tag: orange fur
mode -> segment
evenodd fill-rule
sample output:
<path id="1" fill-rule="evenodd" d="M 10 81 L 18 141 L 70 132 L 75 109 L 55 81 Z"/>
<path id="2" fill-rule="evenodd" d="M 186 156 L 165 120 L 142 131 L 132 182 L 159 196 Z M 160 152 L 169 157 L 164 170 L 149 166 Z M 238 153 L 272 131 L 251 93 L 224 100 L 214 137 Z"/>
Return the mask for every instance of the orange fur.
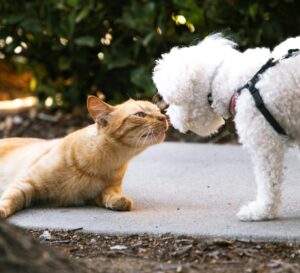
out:
<path id="1" fill-rule="evenodd" d="M 62 206 L 81 205 L 90 203 L 116 210 L 130 210 L 132 206 L 132 200 L 121 193 L 122 180 L 126 171 L 128 161 L 149 146 L 163 141 L 168 126 L 165 116 L 161 114 L 158 108 L 150 102 L 130 100 L 124 103 L 113 107 L 94 97 L 89 97 L 87 106 L 90 113 L 96 122 L 92 125 L 77 131 L 61 139 L 47 140 L 28 138 L 14 138 L 0 140 L 0 181 L 6 188 L 0 199 L 0 218 L 6 218 L 19 210 L 29 206 L 33 203 L 38 203 L 42 202 L 56 206 Z"/>

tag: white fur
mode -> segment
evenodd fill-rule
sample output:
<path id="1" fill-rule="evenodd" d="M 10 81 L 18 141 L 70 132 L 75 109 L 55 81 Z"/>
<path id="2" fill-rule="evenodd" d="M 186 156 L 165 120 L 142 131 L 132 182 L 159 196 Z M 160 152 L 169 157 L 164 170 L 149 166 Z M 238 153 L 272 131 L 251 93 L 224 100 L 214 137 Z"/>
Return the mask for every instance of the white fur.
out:
<path id="1" fill-rule="evenodd" d="M 232 94 L 249 80 L 270 57 L 279 58 L 287 53 L 288 49 L 300 48 L 300 37 L 288 39 L 276 47 L 273 52 L 266 48 L 255 48 L 241 52 L 235 49 L 235 43 L 225 38 L 220 34 L 216 34 L 207 37 L 197 45 L 181 48 L 175 47 L 158 61 L 153 73 L 153 79 L 159 92 L 170 106 L 168 112 L 173 126 L 183 132 L 190 130 L 202 136 L 206 136 L 215 133 L 229 115 L 229 105 Z M 281 187 L 283 176 L 283 159 L 285 150 L 291 143 L 300 146 L 300 56 L 284 60 L 264 73 L 256 85 L 268 109 L 288 134 L 288 138 L 283 137 L 276 132 L 257 109 L 253 99 L 247 89 L 238 97 L 236 110 L 235 121 L 240 140 L 243 145 L 249 152 L 252 158 L 256 178 L 257 190 L 257 195 L 254 201 L 242 207 L 237 215 L 242 221 L 253 221 L 271 219 L 276 217 L 281 197 Z M 207 96 L 211 91 L 213 102 L 210 107 Z"/>

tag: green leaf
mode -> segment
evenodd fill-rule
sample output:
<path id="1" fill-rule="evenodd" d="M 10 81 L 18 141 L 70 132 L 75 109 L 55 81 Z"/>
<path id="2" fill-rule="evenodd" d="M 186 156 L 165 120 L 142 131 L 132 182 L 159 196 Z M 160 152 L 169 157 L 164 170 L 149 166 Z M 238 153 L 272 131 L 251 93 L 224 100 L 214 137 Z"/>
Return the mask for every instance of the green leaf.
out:
<path id="1" fill-rule="evenodd" d="M 72 37 L 72 36 L 74 32 L 76 16 L 76 12 L 74 9 L 68 16 L 68 28 L 69 26 L 68 36 L 69 38 Z"/>
<path id="2" fill-rule="evenodd" d="M 130 77 L 131 82 L 136 86 L 147 92 L 154 90 L 154 87 L 152 82 L 151 75 L 150 71 L 144 67 L 139 67 L 139 68 L 132 70 Z"/>
<path id="3" fill-rule="evenodd" d="M 257 3 L 252 4 L 250 5 L 248 10 L 249 14 L 253 21 L 254 20 L 255 20 L 256 17 L 258 12 L 259 6 L 259 4 Z"/>
<path id="4" fill-rule="evenodd" d="M 22 21 L 21 25 L 26 31 L 34 33 L 38 33 L 42 31 L 42 28 L 39 21 L 37 19 L 33 18 L 28 18 L 23 21 Z"/>
<path id="5" fill-rule="evenodd" d="M 90 36 L 81 36 L 83 37 L 76 38 L 74 41 L 75 44 L 80 46 L 84 46 L 93 47 L 96 45 L 96 39 L 94 37 Z"/>
<path id="6" fill-rule="evenodd" d="M 58 61 L 58 67 L 60 71 L 65 71 L 69 69 L 71 65 L 71 59 L 67 57 L 63 56 L 61 56 Z"/>
<path id="7" fill-rule="evenodd" d="M 18 13 L 6 16 L 3 20 L 4 20 L 4 23 L 9 24 L 14 24 L 18 23 L 23 20 L 23 19 L 25 16 L 25 14 L 16 14 Z"/>
<path id="8" fill-rule="evenodd" d="M 151 32 L 147 35 L 146 36 L 142 41 L 143 46 L 146 46 L 144 47 L 148 46 L 151 41 L 155 36 L 155 32 L 153 31 Z"/>
<path id="9" fill-rule="evenodd" d="M 116 43 L 114 47 L 110 47 L 105 49 L 104 52 L 104 62 L 103 62 L 106 66 L 108 70 L 109 70 L 117 68 L 123 68 L 128 66 L 132 64 L 132 60 L 131 57 L 130 52 L 127 47 L 123 47 L 119 45 L 116 45 L 120 42 L 116 40 Z"/>
<path id="10" fill-rule="evenodd" d="M 122 68 L 127 66 L 131 64 L 132 63 L 131 59 L 126 56 L 118 55 L 120 56 L 111 56 L 111 58 L 109 58 L 109 57 L 105 59 L 105 62 L 107 66 L 107 70 L 108 69 Z"/>
<path id="11" fill-rule="evenodd" d="M 67 2 L 69 5 L 74 7 L 74 6 L 78 5 L 78 0 L 67 0 Z"/>
<path id="12" fill-rule="evenodd" d="M 75 22 L 78 23 L 80 22 L 87 17 L 92 8 L 92 5 L 89 5 L 87 6 L 81 10 L 77 16 L 76 17 Z"/>

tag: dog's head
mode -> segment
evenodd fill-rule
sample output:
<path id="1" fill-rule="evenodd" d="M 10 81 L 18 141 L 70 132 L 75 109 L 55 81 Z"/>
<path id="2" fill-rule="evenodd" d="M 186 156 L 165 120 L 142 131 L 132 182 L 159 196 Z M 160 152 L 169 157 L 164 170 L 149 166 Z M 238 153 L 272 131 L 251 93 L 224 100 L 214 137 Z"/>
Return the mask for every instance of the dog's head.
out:
<path id="1" fill-rule="evenodd" d="M 214 112 L 208 101 L 208 95 L 210 91 L 211 80 L 216 69 L 220 64 L 228 52 L 233 50 L 234 43 L 219 34 L 215 34 L 208 37 L 197 45 L 181 48 L 175 47 L 169 53 L 163 54 L 161 59 L 157 60 L 153 73 L 153 80 L 159 92 L 162 96 L 166 103 L 170 105 L 167 112 L 174 127 L 183 132 L 190 130 L 200 135 L 205 136 L 209 135 L 217 131 L 224 122 L 223 118 Z"/>

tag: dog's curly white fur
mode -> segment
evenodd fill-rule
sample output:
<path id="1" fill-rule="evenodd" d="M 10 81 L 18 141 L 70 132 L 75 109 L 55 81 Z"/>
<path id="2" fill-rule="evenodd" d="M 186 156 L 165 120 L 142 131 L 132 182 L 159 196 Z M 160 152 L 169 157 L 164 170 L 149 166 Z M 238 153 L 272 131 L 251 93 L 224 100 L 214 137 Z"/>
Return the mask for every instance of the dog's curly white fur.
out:
<path id="1" fill-rule="evenodd" d="M 235 47 L 235 43 L 225 38 L 220 34 L 214 34 L 206 38 L 197 45 L 180 48 L 176 47 L 157 61 L 153 74 L 153 79 L 158 91 L 169 105 L 168 113 L 173 126 L 183 132 L 190 130 L 202 136 L 206 136 L 216 132 L 219 128 L 230 115 L 229 105 L 233 92 L 246 83 L 270 57 L 278 58 L 287 53 L 288 49 L 300 48 L 300 37 L 291 38 L 278 45 L 272 52 L 267 48 L 255 48 L 240 52 Z M 251 95 L 245 89 L 237 100 L 235 120 L 237 130 L 241 143 L 250 152 L 253 162 L 256 177 L 257 191 L 256 200 L 242 207 L 237 215 L 240 220 L 247 221 L 256 221 L 276 218 L 281 196 L 281 186 L 283 178 L 283 159 L 285 150 L 291 143 L 300 146 L 300 54 L 299 56 L 283 60 L 275 66 L 267 70 L 256 85 L 260 92 L 266 106 L 288 135 L 288 138 L 283 137 L 275 132 L 271 126 L 256 107 Z M 208 101 L 209 92 L 212 96 L 212 106 Z"/>

